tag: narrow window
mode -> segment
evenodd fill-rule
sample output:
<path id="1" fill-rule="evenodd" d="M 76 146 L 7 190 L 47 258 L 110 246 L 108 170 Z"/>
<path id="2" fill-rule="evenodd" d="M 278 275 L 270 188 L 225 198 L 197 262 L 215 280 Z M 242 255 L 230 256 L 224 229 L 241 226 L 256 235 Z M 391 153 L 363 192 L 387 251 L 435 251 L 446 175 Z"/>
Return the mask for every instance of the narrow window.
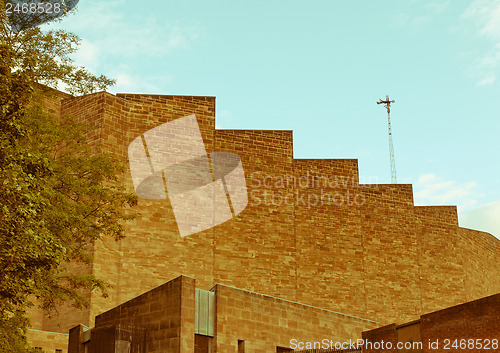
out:
<path id="1" fill-rule="evenodd" d="M 244 349 L 245 343 L 245 341 L 243 340 L 238 340 L 238 353 L 244 353 L 245 351 L 245 347 Z"/>

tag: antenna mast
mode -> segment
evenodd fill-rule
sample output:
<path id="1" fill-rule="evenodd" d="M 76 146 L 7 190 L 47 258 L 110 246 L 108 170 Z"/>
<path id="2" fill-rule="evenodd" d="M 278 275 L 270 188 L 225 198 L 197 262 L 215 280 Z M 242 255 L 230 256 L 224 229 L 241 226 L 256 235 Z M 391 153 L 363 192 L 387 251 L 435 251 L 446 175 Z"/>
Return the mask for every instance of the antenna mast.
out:
<path id="1" fill-rule="evenodd" d="M 390 158 L 391 176 L 391 183 L 396 184 L 397 184 L 396 170 L 395 163 L 394 150 L 392 137 L 392 133 L 390 117 L 390 109 L 391 103 L 395 103 L 395 100 L 389 100 L 389 96 L 387 94 L 386 96 L 386 100 L 379 99 L 379 103 L 378 101 L 377 104 L 384 104 L 384 106 L 387 110 L 388 118 L 388 123 L 389 145 Z"/>

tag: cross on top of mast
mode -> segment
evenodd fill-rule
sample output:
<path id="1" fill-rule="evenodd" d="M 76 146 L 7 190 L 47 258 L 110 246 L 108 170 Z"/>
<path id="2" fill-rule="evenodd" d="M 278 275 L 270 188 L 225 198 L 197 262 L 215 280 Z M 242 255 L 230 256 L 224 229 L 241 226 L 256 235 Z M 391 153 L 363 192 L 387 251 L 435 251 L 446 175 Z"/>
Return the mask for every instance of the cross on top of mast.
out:
<path id="1" fill-rule="evenodd" d="M 391 103 L 395 103 L 395 100 L 390 100 L 388 95 L 386 95 L 386 100 L 379 99 L 379 103 L 378 101 L 377 104 L 385 104 L 384 107 L 386 107 L 388 115 L 390 112 L 390 107 Z"/>

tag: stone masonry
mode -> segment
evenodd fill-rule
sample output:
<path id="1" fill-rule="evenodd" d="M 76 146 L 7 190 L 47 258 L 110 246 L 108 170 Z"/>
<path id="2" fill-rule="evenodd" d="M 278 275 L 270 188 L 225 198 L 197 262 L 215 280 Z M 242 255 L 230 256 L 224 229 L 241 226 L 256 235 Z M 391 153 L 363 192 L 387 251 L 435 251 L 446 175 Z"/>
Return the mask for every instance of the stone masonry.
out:
<path id="1" fill-rule="evenodd" d="M 53 113 L 72 116 L 78 121 L 89 125 L 89 140 L 127 161 L 127 148 L 133 139 L 155 126 L 192 114 L 196 116 L 207 151 L 231 152 L 240 156 L 245 173 L 249 200 L 248 205 L 238 216 L 213 228 L 181 238 L 169 200 L 140 200 L 137 210 L 142 216 L 126 225 L 126 238 L 118 242 L 106 239 L 94 245 L 92 273 L 111 284 L 110 298 L 103 298 L 90 293 L 90 308 L 79 312 L 69 307 L 61 309 L 57 317 L 49 319 L 34 313 L 34 329 L 67 333 L 69 328 L 79 324 L 93 326 L 94 317 L 165 282 L 182 275 L 196 278 L 197 287 L 205 289 L 221 284 L 376 321 L 385 324 L 415 320 L 422 314 L 500 292 L 500 241 L 490 234 L 459 227 L 456 206 L 414 206 L 411 184 L 386 185 L 360 184 L 357 159 L 294 159 L 292 131 L 230 130 L 215 129 L 215 97 L 170 96 L 137 94 L 112 94 L 101 92 L 79 97 L 60 96 Z M 134 192 L 130 172 L 123 175 L 123 182 L 129 192 Z"/>

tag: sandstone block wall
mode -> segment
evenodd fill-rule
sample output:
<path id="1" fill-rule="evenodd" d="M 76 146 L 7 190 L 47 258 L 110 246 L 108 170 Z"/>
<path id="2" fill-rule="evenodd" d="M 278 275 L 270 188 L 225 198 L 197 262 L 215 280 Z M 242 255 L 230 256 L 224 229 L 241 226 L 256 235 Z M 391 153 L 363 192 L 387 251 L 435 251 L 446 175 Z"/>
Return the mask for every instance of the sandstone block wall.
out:
<path id="1" fill-rule="evenodd" d="M 361 226 L 363 237 L 363 253 L 367 312 L 366 316 L 385 323 L 390 316 L 397 320 L 409 320 L 421 312 L 420 291 L 420 283 L 417 250 L 417 244 L 412 191 L 411 185 L 377 185 L 375 186 L 366 186 L 364 192 L 366 199 L 365 204 L 361 206 Z"/>
<path id="2" fill-rule="evenodd" d="M 463 228 L 459 228 L 458 232 L 459 242 L 459 250 L 456 255 L 460 257 L 464 271 L 464 280 L 465 294 L 468 301 L 495 294 L 500 292 L 500 241 L 489 233 Z"/>
<path id="3" fill-rule="evenodd" d="M 119 242 L 105 241 L 95 245 L 94 273 L 109 281 L 113 288 L 109 299 L 93 296 L 91 310 L 91 318 L 98 314 L 170 279 L 183 275 L 192 276 L 205 286 L 211 286 L 213 277 L 213 231 L 199 232 L 196 238 L 183 238 L 179 236 L 174 214 L 168 200 L 143 200 L 136 209 L 142 216 L 128 226 L 126 234 L 127 238 Z M 127 150 L 130 142 L 138 136 L 157 125 L 192 114 L 196 114 L 204 142 L 208 151 L 212 150 L 215 123 L 214 118 L 214 97 L 145 96 L 139 95 L 121 95 L 117 97 L 103 93 L 106 103 L 101 111 L 102 121 L 100 145 L 127 161 Z M 131 177 L 128 171 L 123 180 L 129 190 L 133 192 Z"/>
<path id="4" fill-rule="evenodd" d="M 409 321 L 428 311 L 439 309 L 500 291 L 500 242 L 490 234 L 459 228 L 455 207 L 414 207 L 411 185 L 371 185 L 359 184 L 357 160 L 301 160 L 293 158 L 293 138 L 292 131 L 215 130 L 215 97 L 162 96 L 97 93 L 92 95 L 63 99 L 61 105 L 61 114 L 69 114 L 90 124 L 89 136 L 93 143 L 127 160 L 127 148 L 133 139 L 150 129 L 163 123 L 192 114 L 196 115 L 206 150 L 233 152 L 241 157 L 250 199 L 247 208 L 234 218 L 218 226 L 187 237 L 180 237 L 169 200 L 140 200 L 137 210 L 142 216 L 126 225 L 126 238 L 118 242 L 106 240 L 95 244 L 92 272 L 112 285 L 110 298 L 103 298 L 93 294 L 87 314 L 90 326 L 95 316 L 175 277 L 185 275 L 196 278 L 199 288 L 210 289 L 216 282 L 385 323 Z M 75 314 L 64 312 L 59 318 L 59 330 L 66 333 Z M 128 170 L 123 177 L 123 183 L 129 192 L 134 192 L 130 174 Z M 42 326 L 53 327 L 48 319 Z"/>
<path id="5" fill-rule="evenodd" d="M 423 315 L 419 320 L 403 325 L 397 325 L 393 324 L 369 331 L 363 332 L 362 336 L 365 341 L 363 351 L 368 353 L 383 352 L 413 352 L 417 353 L 458 351 L 459 352 L 497 352 L 500 348 L 500 327 L 498 323 L 500 316 L 500 294 L 491 296 Z M 417 342 L 421 347 L 408 345 L 406 349 L 401 349 L 407 342 Z M 402 334 L 403 329 L 407 332 Z"/>
<path id="6" fill-rule="evenodd" d="M 310 342 L 347 342 L 361 337 L 361 332 L 378 326 L 376 322 L 281 299 L 222 285 L 216 285 L 212 290 L 215 294 L 214 338 L 210 339 L 206 336 L 195 336 L 195 280 L 189 277 L 181 276 L 97 316 L 90 340 L 90 352 L 102 351 L 101 347 L 113 345 L 114 336 L 97 335 L 104 330 L 113 330 L 119 326 L 130 331 L 134 330 L 145 329 L 145 348 L 147 352 L 189 353 L 194 351 L 196 341 L 206 343 L 197 347 L 200 352 L 205 351 L 210 343 L 213 352 L 238 352 L 238 347 L 245 346 L 245 353 L 261 353 L 275 351 L 277 347 L 287 348 L 306 344 Z M 77 334 L 71 344 L 72 348 L 75 352 L 82 347 Z"/>
<path id="7" fill-rule="evenodd" d="M 320 160 L 304 159 L 294 161 L 294 175 L 297 185 L 294 190 L 299 198 L 295 200 L 295 216 L 294 223 L 296 243 L 297 273 L 297 301 L 366 318 L 366 292 L 363 266 L 363 244 L 361 222 L 362 191 L 359 186 L 358 167 L 357 160 Z"/>
<path id="8" fill-rule="evenodd" d="M 373 348 L 373 345 L 369 348 L 364 347 L 362 352 L 369 353 L 382 353 L 380 352 L 389 353 L 399 353 L 399 350 L 397 349 L 398 337 L 396 326 L 395 324 L 391 324 L 373 330 L 367 331 L 362 333 L 362 339 L 373 343 L 377 342 L 378 343 L 385 342 L 385 349 L 381 350 L 382 349 Z M 387 343 L 390 343 L 389 347 L 391 347 L 390 349 L 386 348 L 388 347 Z"/>
<path id="9" fill-rule="evenodd" d="M 195 284 L 194 279 L 182 276 L 137 297 L 96 317 L 96 329 L 117 325 L 133 327 L 146 329 L 146 344 L 145 351 L 153 353 L 158 352 L 194 352 Z"/>
<path id="10" fill-rule="evenodd" d="M 214 273 L 213 282 L 226 284 L 245 289 L 260 291 L 270 295 L 288 298 L 296 298 L 296 246 L 294 236 L 294 224 L 293 205 L 265 202 L 263 192 L 267 192 L 270 198 L 283 190 L 271 185 L 258 189 L 252 186 L 261 181 L 261 176 L 266 176 L 273 180 L 282 176 L 290 175 L 293 170 L 292 131 L 217 130 L 215 136 L 215 150 L 235 153 L 240 156 L 247 179 L 247 186 L 249 194 L 249 202 L 245 210 L 232 220 L 213 228 L 214 238 Z M 285 187 L 285 192 L 291 191 L 290 187 Z"/>
<path id="11" fill-rule="evenodd" d="M 238 352 L 238 341 L 244 341 L 245 353 L 259 353 L 276 352 L 276 347 L 295 348 L 308 343 L 321 342 L 325 344 L 333 344 L 330 342 L 346 342 L 360 338 L 362 331 L 379 326 L 376 322 L 283 300 L 222 285 L 217 285 L 213 290 L 216 296 L 216 319 L 215 328 L 216 334 L 212 348 L 216 352 Z"/>
<path id="12" fill-rule="evenodd" d="M 468 300 L 465 285 L 465 267 L 459 254 L 462 252 L 456 207 L 452 206 L 433 207 L 415 207 L 415 214 L 417 227 L 419 272 L 424 274 L 420 281 L 422 309 L 424 313 L 440 308 L 448 307 Z M 439 259 L 439 270 L 436 270 L 436 259 Z M 483 251 L 476 255 L 482 257 L 486 255 Z"/>
<path id="13" fill-rule="evenodd" d="M 453 347 L 454 340 L 458 340 L 458 349 L 464 351 L 466 350 L 472 353 L 476 352 L 495 351 L 500 350 L 500 327 L 499 323 L 500 315 L 500 294 L 498 294 L 428 314 L 421 316 L 421 334 L 424 345 L 424 352 L 449 352 Z M 468 345 L 472 343 L 468 339 L 481 340 L 482 350 L 479 346 L 476 341 L 465 349 L 460 346 L 460 340 L 466 340 Z M 427 342 L 439 342 L 438 349 L 429 349 Z M 485 347 L 488 343 L 489 348 Z"/>
<path id="14" fill-rule="evenodd" d="M 29 329 L 27 333 L 27 337 L 28 341 L 32 347 L 36 347 L 41 348 L 43 352 L 52 353 L 68 353 L 67 347 L 68 345 L 68 333 L 53 332 L 49 331 L 44 331 L 33 329 Z"/>

